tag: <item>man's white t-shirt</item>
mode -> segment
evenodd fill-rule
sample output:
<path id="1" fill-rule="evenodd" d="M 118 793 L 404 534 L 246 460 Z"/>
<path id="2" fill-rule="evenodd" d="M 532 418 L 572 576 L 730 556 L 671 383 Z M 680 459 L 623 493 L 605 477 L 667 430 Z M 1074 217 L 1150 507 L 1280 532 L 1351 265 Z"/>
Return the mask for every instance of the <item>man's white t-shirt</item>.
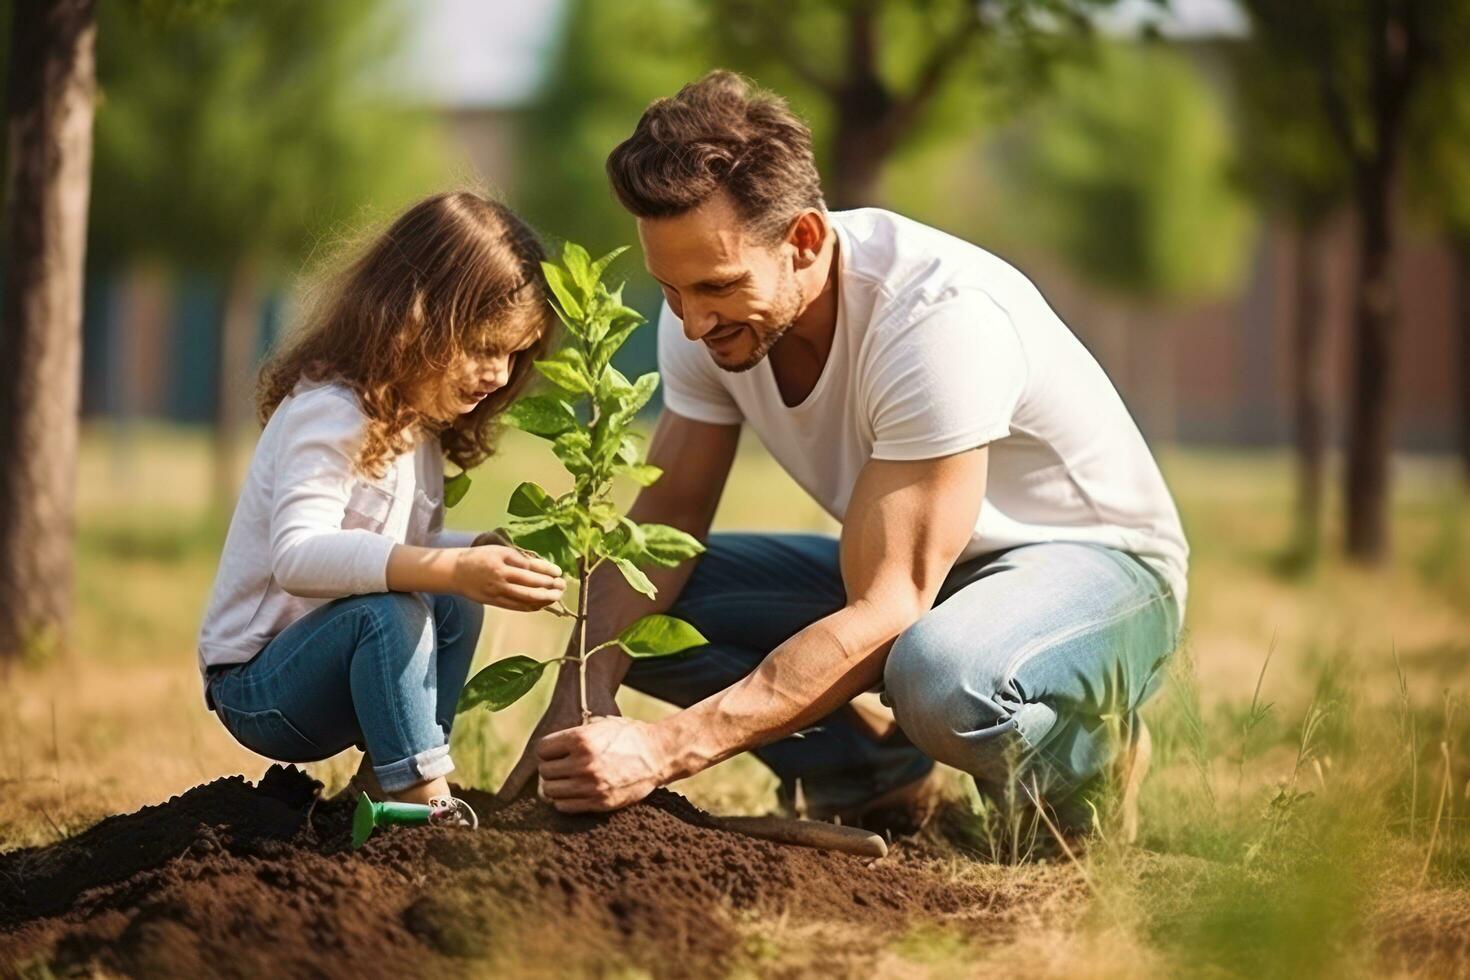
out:
<path id="1" fill-rule="evenodd" d="M 842 521 L 860 470 L 870 460 L 923 460 L 989 445 L 987 489 L 973 535 L 960 560 L 1029 543 L 1064 541 L 1095 543 L 1134 553 L 1162 573 L 1183 609 L 1188 550 L 1174 503 L 1151 452 L 1106 374 L 1028 279 L 1011 265 L 969 243 L 882 209 L 830 213 L 838 241 L 838 318 L 830 356 L 812 392 L 793 408 L 781 398 L 768 357 L 746 373 L 725 372 L 714 363 L 703 344 L 686 339 L 680 321 L 665 304 L 659 322 L 659 357 L 666 407 L 678 415 L 710 424 L 748 424 L 780 465 L 833 517 Z"/>

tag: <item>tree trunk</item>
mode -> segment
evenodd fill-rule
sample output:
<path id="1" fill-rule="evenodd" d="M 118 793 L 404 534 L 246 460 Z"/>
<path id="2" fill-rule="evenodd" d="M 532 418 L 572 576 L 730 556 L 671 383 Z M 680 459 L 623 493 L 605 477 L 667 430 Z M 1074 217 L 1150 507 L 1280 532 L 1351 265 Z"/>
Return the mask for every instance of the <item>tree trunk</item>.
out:
<path id="1" fill-rule="evenodd" d="M 873 115 L 882 112 L 881 106 L 859 92 L 844 92 L 839 102 L 828 181 L 828 204 L 834 211 L 876 206 L 881 203 L 878 186 L 884 164 L 891 149 L 882 119 Z"/>
<path id="2" fill-rule="evenodd" d="M 1456 315 L 1458 323 L 1458 343 L 1459 437 L 1459 449 L 1464 479 L 1470 488 L 1470 237 L 1458 239 L 1455 249 L 1458 271 L 1456 278 Z"/>
<path id="3" fill-rule="evenodd" d="M 214 483 L 213 502 L 216 514 L 227 518 L 233 508 L 239 485 L 238 466 L 239 438 L 251 416 L 250 402 L 259 332 L 260 298 L 256 265 L 251 259 L 241 259 L 230 274 L 221 325 L 218 368 L 219 372 L 214 440 Z"/>
<path id="4" fill-rule="evenodd" d="M 878 71 L 877 13 L 870 2 L 857 2 L 848 10 L 844 78 L 834 94 L 835 121 L 828 181 L 829 205 L 837 211 L 878 204 L 877 187 L 883 165 L 894 148 L 893 117 L 896 106 Z"/>
<path id="5" fill-rule="evenodd" d="M 95 10 L 93 0 L 27 0 L 13 5 L 7 116 L 8 162 L 4 224 L 6 255 L 0 347 L 0 587 L 0 658 L 64 645 L 72 601 L 72 562 L 79 405 L 83 276 L 95 92 Z"/>
<path id="6" fill-rule="evenodd" d="M 1394 252 L 1391 209 L 1393 176 L 1388 165 L 1368 167 L 1358 180 L 1359 277 L 1356 286 L 1346 482 L 1347 551 L 1349 558 L 1367 564 L 1379 564 L 1388 556 L 1390 545 L 1388 514 L 1392 411 L 1393 337 L 1397 302 L 1393 264 Z"/>
<path id="7" fill-rule="evenodd" d="M 1298 226 L 1294 282 L 1295 288 L 1292 331 L 1292 386 L 1294 443 L 1296 452 L 1297 484 L 1295 543 L 1295 557 L 1307 563 L 1314 562 L 1319 555 L 1325 485 L 1327 375 L 1323 339 L 1323 223 L 1308 220 Z"/>

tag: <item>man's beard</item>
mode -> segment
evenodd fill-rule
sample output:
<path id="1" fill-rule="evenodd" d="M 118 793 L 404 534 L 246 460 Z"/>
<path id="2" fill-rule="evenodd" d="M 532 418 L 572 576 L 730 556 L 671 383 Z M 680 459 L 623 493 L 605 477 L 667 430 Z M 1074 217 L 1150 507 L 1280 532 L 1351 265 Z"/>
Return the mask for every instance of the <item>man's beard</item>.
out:
<path id="1" fill-rule="evenodd" d="M 758 331 L 752 326 L 747 325 L 756 335 L 756 344 L 751 353 L 741 362 L 733 365 L 717 360 L 715 364 L 723 370 L 733 373 L 743 373 L 755 367 L 768 355 L 770 351 L 794 325 L 795 320 L 800 310 L 802 299 L 794 274 L 789 274 L 779 285 L 777 296 L 770 313 L 770 319 L 778 325 L 763 332 Z"/>

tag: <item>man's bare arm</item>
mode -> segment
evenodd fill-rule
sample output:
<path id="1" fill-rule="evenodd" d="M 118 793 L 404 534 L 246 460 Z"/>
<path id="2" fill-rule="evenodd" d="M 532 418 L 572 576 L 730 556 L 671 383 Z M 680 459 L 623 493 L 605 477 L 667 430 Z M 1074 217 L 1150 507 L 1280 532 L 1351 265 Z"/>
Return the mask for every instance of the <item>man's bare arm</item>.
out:
<path id="1" fill-rule="evenodd" d="M 816 722 L 880 681 L 891 643 L 930 608 L 948 572 L 972 536 L 985 486 L 985 448 L 940 459 L 914 462 L 872 461 L 860 476 L 847 511 L 841 542 L 841 567 L 849 601 L 845 607 L 815 623 L 774 650 L 750 676 L 669 719 L 670 743 L 678 748 L 672 778 L 681 778 L 746 750 L 775 741 Z"/>
<path id="2" fill-rule="evenodd" d="M 653 725 L 614 717 L 554 734 L 537 744 L 543 790 L 559 809 L 570 812 L 611 809 L 636 801 L 661 784 L 690 775 L 740 752 L 769 743 L 816 722 L 877 682 L 894 639 L 929 610 L 945 577 L 971 537 L 984 495 L 987 451 L 983 448 L 935 460 L 909 462 L 873 461 L 863 468 L 845 516 L 841 560 L 849 604 L 782 643 L 749 677 Z"/>

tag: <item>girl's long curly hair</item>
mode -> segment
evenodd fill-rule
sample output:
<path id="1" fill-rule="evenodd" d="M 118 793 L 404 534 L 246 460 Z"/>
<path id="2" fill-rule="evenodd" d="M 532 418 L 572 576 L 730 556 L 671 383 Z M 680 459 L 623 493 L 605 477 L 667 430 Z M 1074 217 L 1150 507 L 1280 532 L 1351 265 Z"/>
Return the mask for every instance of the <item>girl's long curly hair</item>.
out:
<path id="1" fill-rule="evenodd" d="M 256 397 L 262 425 L 301 380 L 337 380 L 355 392 L 369 421 L 355 463 L 362 474 L 381 478 L 392 459 L 411 448 L 420 432 L 437 433 L 446 458 L 467 470 L 491 455 L 497 429 L 494 420 L 526 386 L 533 361 L 544 354 L 556 325 L 540 265 L 546 254 L 531 229 L 505 205 L 465 190 L 434 195 L 412 206 L 343 267 L 323 281 L 309 302 L 299 330 L 262 367 Z M 508 383 L 479 403 L 474 410 L 448 423 L 428 417 L 413 406 L 411 394 L 447 375 L 465 356 L 515 352 L 528 343 L 532 344 L 513 358 Z"/>

